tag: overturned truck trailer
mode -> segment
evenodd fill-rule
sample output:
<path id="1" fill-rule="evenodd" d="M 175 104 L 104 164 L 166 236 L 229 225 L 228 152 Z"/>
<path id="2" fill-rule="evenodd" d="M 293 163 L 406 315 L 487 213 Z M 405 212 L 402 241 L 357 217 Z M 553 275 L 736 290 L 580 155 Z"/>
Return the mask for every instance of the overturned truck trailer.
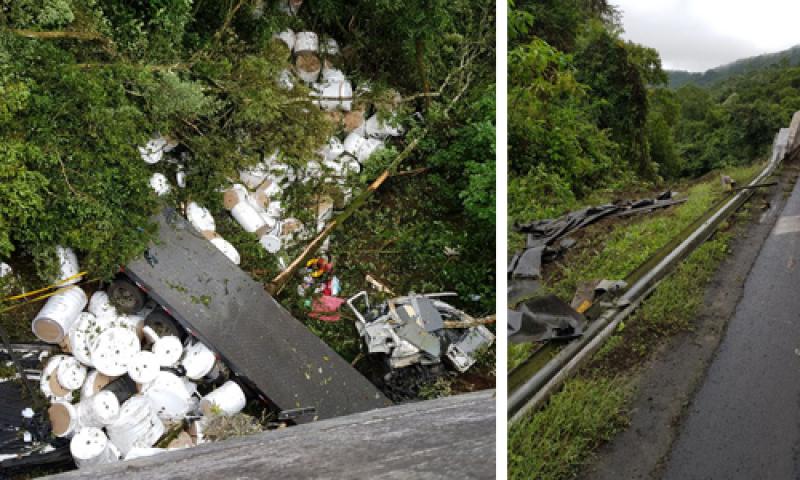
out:
<path id="1" fill-rule="evenodd" d="M 259 397 L 280 412 L 314 408 L 312 415 L 299 417 L 298 421 L 336 417 L 391 405 L 390 401 L 371 383 L 269 295 L 261 284 L 256 282 L 209 242 L 176 212 L 169 210 L 156 217 L 160 236 L 141 257 L 123 267 L 122 272 L 187 330 L 216 352 L 234 373 L 257 393 Z"/>

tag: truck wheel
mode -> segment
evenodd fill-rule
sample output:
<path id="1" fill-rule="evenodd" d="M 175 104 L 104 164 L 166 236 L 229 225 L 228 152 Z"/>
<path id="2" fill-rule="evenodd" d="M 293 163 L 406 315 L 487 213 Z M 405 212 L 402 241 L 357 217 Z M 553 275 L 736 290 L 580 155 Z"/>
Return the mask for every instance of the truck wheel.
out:
<path id="1" fill-rule="evenodd" d="M 146 295 L 131 281 L 123 279 L 117 279 L 112 282 L 107 291 L 111 303 L 116 306 L 119 311 L 126 314 L 132 314 L 139 311 L 144 307 L 146 300 Z"/>
<path id="2" fill-rule="evenodd" d="M 144 323 L 155 331 L 157 335 L 161 336 L 170 335 L 178 337 L 182 342 L 185 338 L 185 332 L 177 323 L 174 319 L 161 309 L 156 309 L 147 316 Z"/>

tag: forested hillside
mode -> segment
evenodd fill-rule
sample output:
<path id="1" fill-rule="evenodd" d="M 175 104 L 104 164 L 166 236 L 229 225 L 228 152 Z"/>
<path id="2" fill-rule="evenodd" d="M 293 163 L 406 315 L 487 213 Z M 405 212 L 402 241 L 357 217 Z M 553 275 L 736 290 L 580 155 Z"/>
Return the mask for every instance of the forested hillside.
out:
<path id="1" fill-rule="evenodd" d="M 780 52 L 761 55 L 743 59 L 702 72 L 693 72 L 674 70 L 667 70 L 670 88 L 678 88 L 687 84 L 692 84 L 700 86 L 709 86 L 735 76 L 777 65 L 782 66 L 797 66 L 800 62 L 800 46 L 796 46 Z"/>
<path id="2" fill-rule="evenodd" d="M 56 244 L 72 246 L 92 278 L 108 278 L 120 265 L 142 252 L 154 233 L 149 217 L 165 206 L 180 207 L 192 199 L 218 215 L 218 227 L 241 252 L 243 268 L 265 282 L 280 271 L 277 258 L 258 246 L 254 236 L 241 231 L 222 208 L 222 192 L 243 168 L 251 167 L 279 148 L 282 161 L 300 170 L 340 127 L 311 101 L 309 87 L 295 80 L 293 89 L 284 88 L 278 77 L 290 66 L 288 50 L 274 35 L 288 28 L 314 31 L 336 40 L 341 47 L 341 68 L 358 88 L 360 102 L 379 107 L 394 102 L 406 136 L 393 141 L 347 181 L 358 194 L 411 144 L 400 170 L 414 173 L 389 179 L 381 191 L 358 210 L 353 220 L 337 229 L 331 251 L 352 292 L 369 272 L 388 281 L 398 292 L 452 289 L 481 300 L 471 308 L 493 309 L 493 257 L 484 255 L 494 241 L 494 3 L 479 0 L 390 2 L 321 0 L 303 3 L 296 16 L 285 14 L 286 1 L 242 0 L 213 1 L 205 0 L 19 0 L 0 4 L 0 258 L 22 273 L 36 272 L 39 284 L 53 278 Z M 147 185 L 152 172 L 136 150 L 159 132 L 178 143 L 186 153 L 187 187 L 160 198 Z M 303 215 L 326 182 L 325 174 L 320 180 L 289 185 L 284 206 L 316 231 L 315 215 Z"/>
<path id="3" fill-rule="evenodd" d="M 669 90 L 657 51 L 622 39 L 617 13 L 609 2 L 602 0 L 536 1 L 510 2 L 509 159 L 510 168 L 509 209 L 512 221 L 552 216 L 576 207 L 588 196 L 599 191 L 623 191 L 638 186 L 656 188 L 682 178 L 692 178 L 721 167 L 748 164 L 764 154 L 778 128 L 790 121 L 792 113 L 800 108 L 800 69 L 779 65 L 740 76 L 706 89 L 689 84 L 677 90 Z"/>

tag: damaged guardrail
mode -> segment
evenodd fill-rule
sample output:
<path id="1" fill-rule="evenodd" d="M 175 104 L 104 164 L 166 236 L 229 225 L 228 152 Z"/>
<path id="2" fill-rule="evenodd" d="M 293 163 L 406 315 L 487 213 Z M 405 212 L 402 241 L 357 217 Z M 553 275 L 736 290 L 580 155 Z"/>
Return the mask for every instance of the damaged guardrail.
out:
<path id="1" fill-rule="evenodd" d="M 736 192 L 731 198 L 712 209 L 702 223 L 685 237 L 675 247 L 658 259 L 652 267 L 634 281 L 597 319 L 590 323 L 581 336 L 563 348 L 528 380 L 509 394 L 507 413 L 511 422 L 516 422 L 529 412 L 539 407 L 586 361 L 591 357 L 616 330 L 619 325 L 679 263 L 713 234 L 721 223 L 742 206 L 753 193 L 753 188 L 746 188 Z M 771 156 L 765 168 L 747 186 L 756 186 L 772 175 L 787 155 L 795 151 L 798 141 L 797 131 L 800 126 L 800 118 L 796 114 L 797 123 L 793 120 L 792 127 L 781 129 L 775 138 Z"/>

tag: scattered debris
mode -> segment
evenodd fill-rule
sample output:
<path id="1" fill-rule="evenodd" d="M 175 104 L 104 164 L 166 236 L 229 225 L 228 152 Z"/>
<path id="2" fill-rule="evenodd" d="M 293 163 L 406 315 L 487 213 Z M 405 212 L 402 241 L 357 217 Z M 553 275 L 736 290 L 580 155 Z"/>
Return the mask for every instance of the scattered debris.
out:
<path id="1" fill-rule="evenodd" d="M 509 310 L 508 319 L 508 340 L 512 343 L 520 343 L 573 338 L 581 335 L 586 324 L 586 318 L 554 295 L 543 296 L 525 301 L 513 310 Z"/>
<path id="2" fill-rule="evenodd" d="M 636 201 L 596 206 L 569 213 L 557 219 L 539 220 L 524 224 L 515 224 L 514 229 L 518 232 L 527 234 L 526 248 L 512 256 L 508 266 L 509 285 L 508 290 L 508 302 L 512 307 L 519 302 L 534 295 L 540 286 L 542 264 L 557 258 L 565 249 L 574 245 L 574 241 L 566 238 L 569 234 L 607 217 L 621 217 L 648 212 L 685 202 L 685 199 L 675 199 L 675 192 L 667 191 L 652 199 L 644 199 Z M 561 241 L 560 245 L 556 246 L 556 241 Z"/>
<path id="3" fill-rule="evenodd" d="M 489 346 L 494 342 L 494 335 L 483 325 L 462 329 L 449 329 L 445 327 L 444 321 L 475 321 L 469 315 L 438 299 L 452 294 L 410 295 L 389 300 L 374 308 L 370 306 L 367 292 L 362 291 L 346 301 L 358 319 L 356 325 L 369 353 L 382 356 L 391 372 L 415 365 L 431 365 L 445 363 L 462 374 L 476 362 L 475 352 Z M 361 300 L 366 308 L 361 311 L 355 304 Z"/>

